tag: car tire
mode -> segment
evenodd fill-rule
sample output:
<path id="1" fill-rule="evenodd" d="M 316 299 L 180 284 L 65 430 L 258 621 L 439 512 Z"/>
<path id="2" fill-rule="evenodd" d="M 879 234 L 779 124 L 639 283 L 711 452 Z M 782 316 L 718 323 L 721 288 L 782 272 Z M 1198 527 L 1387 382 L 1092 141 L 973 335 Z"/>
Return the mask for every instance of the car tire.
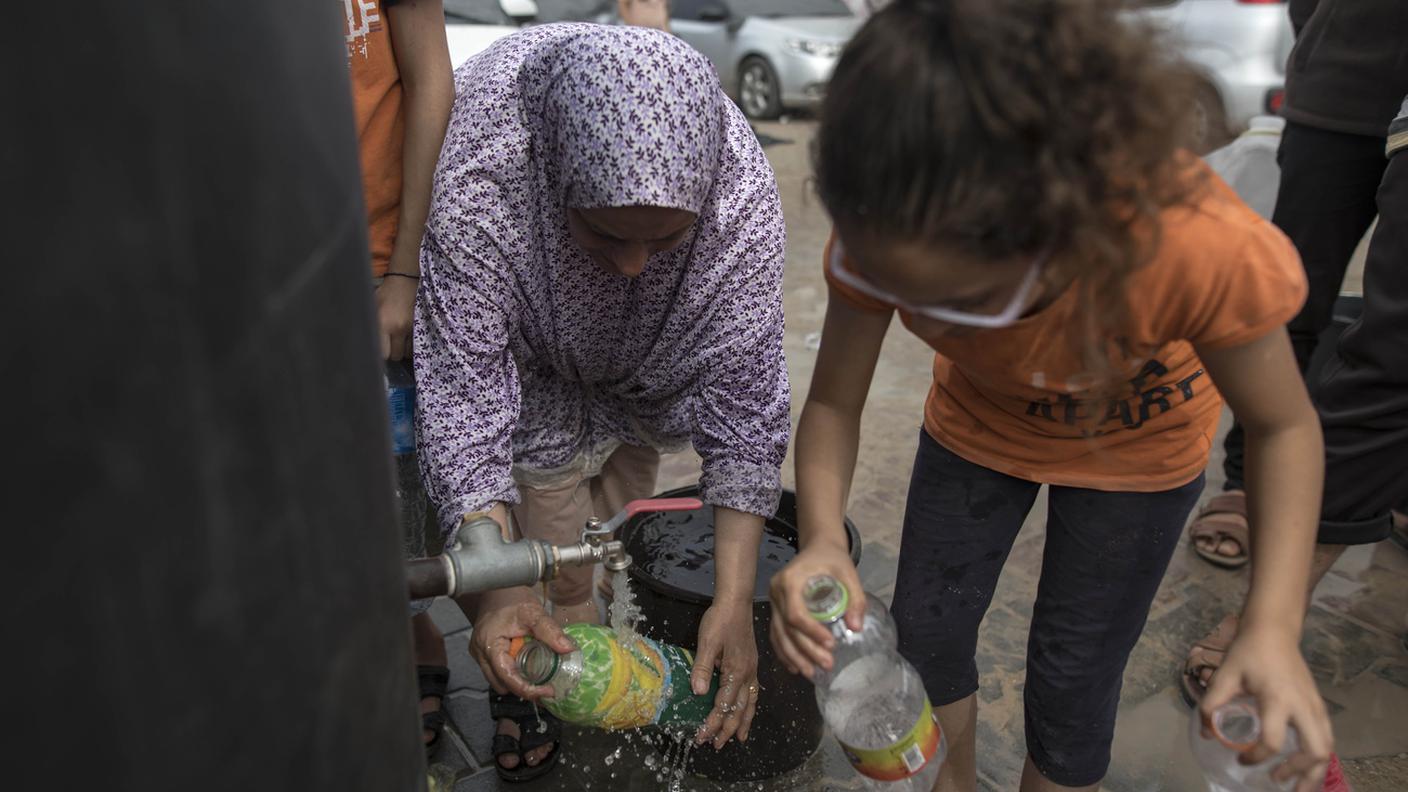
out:
<path id="1" fill-rule="evenodd" d="M 1203 155 L 1226 144 L 1233 136 L 1229 126 L 1228 117 L 1221 95 L 1214 86 L 1203 82 L 1198 88 L 1194 98 L 1194 114 L 1191 147 L 1196 154 Z"/>
<path id="2" fill-rule="evenodd" d="M 743 60 L 739 67 L 738 104 L 748 118 L 755 120 L 772 120 L 778 118 L 782 113 L 781 96 L 781 86 L 775 70 L 767 60 L 758 56 L 749 56 Z"/>

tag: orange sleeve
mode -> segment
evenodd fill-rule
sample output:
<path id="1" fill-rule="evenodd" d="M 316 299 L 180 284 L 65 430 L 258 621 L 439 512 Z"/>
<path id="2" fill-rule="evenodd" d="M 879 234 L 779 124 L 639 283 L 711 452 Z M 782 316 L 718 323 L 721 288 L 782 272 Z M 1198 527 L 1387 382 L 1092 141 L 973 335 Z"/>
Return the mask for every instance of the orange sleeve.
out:
<path id="1" fill-rule="evenodd" d="M 833 230 L 826 244 L 823 254 L 823 270 L 826 282 L 832 295 L 838 296 L 854 307 L 870 311 L 890 313 L 895 310 L 894 306 L 861 293 L 834 278 L 827 264 L 830 260 L 836 236 Z"/>
<path id="2" fill-rule="evenodd" d="M 1284 325 L 1298 313 L 1307 296 L 1307 280 L 1299 257 L 1291 241 L 1269 222 L 1261 221 L 1248 228 L 1246 238 L 1233 255 L 1206 259 L 1206 288 L 1198 291 L 1196 304 L 1186 306 L 1188 320 L 1183 335 L 1196 346 L 1214 349 L 1232 347 L 1251 342 Z"/>

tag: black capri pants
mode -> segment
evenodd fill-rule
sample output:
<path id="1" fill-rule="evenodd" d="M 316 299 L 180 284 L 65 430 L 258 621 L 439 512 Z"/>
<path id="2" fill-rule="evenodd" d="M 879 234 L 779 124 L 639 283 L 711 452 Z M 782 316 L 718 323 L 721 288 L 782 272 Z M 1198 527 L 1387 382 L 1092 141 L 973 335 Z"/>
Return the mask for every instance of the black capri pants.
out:
<path id="1" fill-rule="evenodd" d="M 1129 493 L 1051 486 L 1046 543 L 1028 643 L 1024 699 L 1026 744 L 1036 768 L 1049 780 L 1072 787 L 1098 783 L 1107 772 L 1123 672 L 1129 655 L 1142 632 L 1152 600 L 1205 482 L 1201 474 L 1191 483 L 1165 492 Z M 893 611 L 899 629 L 901 654 L 918 668 L 932 702 L 939 706 L 956 702 L 978 691 L 978 674 L 975 658 L 978 630 L 1011 547 L 1037 495 L 1040 484 L 1015 478 L 964 460 L 922 432 L 905 512 Z"/>

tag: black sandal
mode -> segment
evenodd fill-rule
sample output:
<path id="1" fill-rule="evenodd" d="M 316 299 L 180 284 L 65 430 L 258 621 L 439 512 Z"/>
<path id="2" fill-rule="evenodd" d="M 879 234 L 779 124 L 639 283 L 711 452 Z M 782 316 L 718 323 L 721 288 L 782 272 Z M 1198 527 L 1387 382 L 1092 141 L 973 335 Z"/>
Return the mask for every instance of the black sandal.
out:
<path id="1" fill-rule="evenodd" d="M 446 693 L 450 675 L 449 669 L 443 666 L 417 665 L 417 671 L 420 700 L 427 698 L 438 698 L 441 703 L 440 708 L 422 715 L 422 729 L 431 732 L 432 736 L 429 742 L 423 743 L 427 759 L 439 743 L 445 723 L 444 705 L 443 700 Z"/>
<path id="2" fill-rule="evenodd" d="M 507 782 L 516 783 L 539 778 L 554 768 L 558 761 L 561 747 L 561 722 L 545 710 L 536 710 L 532 704 L 515 695 L 491 693 L 489 697 L 490 715 L 496 725 L 500 719 L 513 720 L 520 732 L 519 738 L 495 732 L 491 745 L 495 768 L 500 778 Z M 539 764 L 530 767 L 526 760 L 526 753 L 549 743 L 558 744 Z M 519 762 L 514 768 L 505 768 L 497 759 L 507 754 L 517 755 Z"/>

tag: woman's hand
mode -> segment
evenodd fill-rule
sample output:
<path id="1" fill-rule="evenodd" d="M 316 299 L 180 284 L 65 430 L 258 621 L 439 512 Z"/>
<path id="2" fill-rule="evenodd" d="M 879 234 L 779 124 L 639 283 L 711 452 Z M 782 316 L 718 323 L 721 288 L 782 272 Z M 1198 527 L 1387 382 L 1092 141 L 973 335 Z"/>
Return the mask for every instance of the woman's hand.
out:
<path id="1" fill-rule="evenodd" d="M 530 685 L 519 673 L 516 660 L 510 653 L 511 641 L 515 638 L 531 636 L 560 654 L 576 650 L 575 644 L 552 619 L 531 589 L 517 587 L 482 594 L 472 619 L 473 629 L 468 650 L 479 664 L 491 686 L 499 693 L 510 692 L 523 698 L 535 700 L 554 693 L 551 687 Z"/>
<path id="2" fill-rule="evenodd" d="M 720 683 L 713 709 L 696 736 L 696 742 L 701 743 L 712 740 L 715 749 L 721 749 L 735 734 L 740 742 L 746 741 L 755 712 L 759 693 L 757 678 L 758 656 L 752 621 L 752 603 L 750 599 L 716 600 L 701 619 L 698 640 L 698 651 L 691 677 L 692 689 L 697 696 L 707 693 L 714 667 L 720 668 Z"/>
<path id="3" fill-rule="evenodd" d="M 1249 695 L 1256 700 L 1262 724 L 1261 742 L 1243 755 L 1243 761 L 1253 764 L 1265 761 L 1281 750 L 1287 735 L 1288 725 L 1293 725 L 1298 733 L 1299 750 L 1272 772 L 1274 780 L 1284 781 L 1297 776 L 1296 792 L 1315 792 L 1320 789 L 1333 746 L 1330 723 L 1323 701 L 1299 650 L 1296 632 L 1276 626 L 1257 628 L 1243 622 L 1222 666 L 1213 677 L 1200 706 L 1201 716 L 1206 724 L 1215 710 L 1238 695 Z"/>
<path id="4" fill-rule="evenodd" d="M 375 292 L 381 353 L 383 359 L 397 361 L 410 358 L 415 300 L 419 281 L 412 278 L 388 274 L 377 288 Z"/>
<path id="5" fill-rule="evenodd" d="M 769 588 L 773 614 L 770 631 L 773 644 L 786 668 L 811 679 L 817 666 L 829 670 L 833 661 L 831 650 L 834 645 L 834 638 L 826 627 L 811 616 L 804 601 L 804 592 L 809 581 L 816 576 L 829 575 L 842 584 L 850 595 L 845 621 L 852 630 L 862 629 L 866 598 L 856 570 L 847 551 L 837 545 L 819 542 L 805 548 L 781 571 L 773 577 Z"/>

